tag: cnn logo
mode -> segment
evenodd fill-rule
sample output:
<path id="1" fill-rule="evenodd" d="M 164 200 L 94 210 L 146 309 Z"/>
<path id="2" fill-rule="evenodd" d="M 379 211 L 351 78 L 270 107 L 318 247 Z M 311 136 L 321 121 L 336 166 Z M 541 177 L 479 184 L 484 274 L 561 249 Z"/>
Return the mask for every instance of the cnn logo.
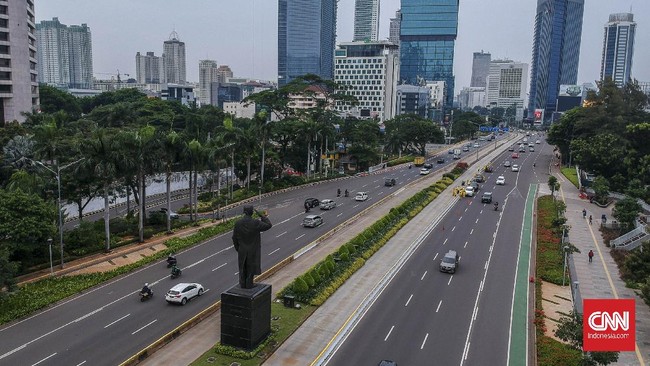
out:
<path id="1" fill-rule="evenodd" d="M 583 303 L 584 316 L 583 327 L 583 351 L 635 351 L 635 299 L 585 299 Z"/>

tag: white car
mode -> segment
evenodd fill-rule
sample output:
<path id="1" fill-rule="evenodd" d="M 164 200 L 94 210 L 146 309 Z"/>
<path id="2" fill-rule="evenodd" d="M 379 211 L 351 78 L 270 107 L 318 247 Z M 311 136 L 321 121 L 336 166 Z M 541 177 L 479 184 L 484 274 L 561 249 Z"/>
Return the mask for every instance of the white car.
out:
<path id="1" fill-rule="evenodd" d="M 179 283 L 170 289 L 167 293 L 165 299 L 169 303 L 178 303 L 182 305 L 186 304 L 188 300 L 192 299 L 194 297 L 201 296 L 204 292 L 203 286 L 197 283 Z"/>
<path id="2" fill-rule="evenodd" d="M 478 143 L 474 143 L 473 147 L 476 148 L 480 147 L 479 146 L 479 144 Z"/>
<path id="3" fill-rule="evenodd" d="M 474 189 L 475 188 L 471 186 L 467 186 L 466 188 L 465 186 L 465 196 L 469 197 L 473 197 L 475 193 Z"/>
<path id="4" fill-rule="evenodd" d="M 336 202 L 330 199 L 323 199 L 325 200 L 321 200 L 319 204 L 319 208 L 322 210 L 328 210 L 332 209 L 336 207 Z"/>
<path id="5" fill-rule="evenodd" d="M 513 164 L 511 168 L 511 171 L 514 172 L 519 172 L 519 166 L 517 164 Z"/>
<path id="6" fill-rule="evenodd" d="M 504 163 L 504 167 L 510 167 L 511 165 L 510 161 L 506 160 Z"/>
<path id="7" fill-rule="evenodd" d="M 536 144 L 540 144 L 541 143 L 540 140 L 536 140 L 535 142 Z"/>
<path id="8" fill-rule="evenodd" d="M 496 180 L 496 185 L 505 185 L 505 177 L 503 176 L 499 176 Z"/>
<path id="9" fill-rule="evenodd" d="M 420 169 L 420 173 L 418 174 L 423 175 L 428 175 L 430 172 L 430 170 L 425 168 L 421 168 L 423 169 Z"/>
<path id="10" fill-rule="evenodd" d="M 368 193 L 366 192 L 358 192 L 355 197 L 355 201 L 364 201 L 368 199 Z"/>

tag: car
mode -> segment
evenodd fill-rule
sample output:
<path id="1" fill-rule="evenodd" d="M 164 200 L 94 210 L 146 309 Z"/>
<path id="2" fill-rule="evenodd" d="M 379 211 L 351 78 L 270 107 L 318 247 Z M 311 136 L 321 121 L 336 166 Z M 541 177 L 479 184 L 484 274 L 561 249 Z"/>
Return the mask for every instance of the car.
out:
<path id="1" fill-rule="evenodd" d="M 503 176 L 499 176 L 496 180 L 496 185 L 505 185 L 505 177 Z"/>
<path id="2" fill-rule="evenodd" d="M 177 303 L 181 305 L 185 305 L 189 300 L 195 297 L 200 296 L 204 293 L 204 288 L 201 284 L 197 283 L 178 283 L 169 290 L 165 296 L 165 300 L 169 303 Z"/>
<path id="3" fill-rule="evenodd" d="M 480 187 L 479 183 L 475 181 L 471 181 L 469 184 L 469 186 L 473 187 L 474 191 L 474 192 L 478 192 L 480 188 Z"/>
<path id="4" fill-rule="evenodd" d="M 516 159 L 519 157 L 518 153 L 513 153 L 511 156 L 511 158 Z"/>
<path id="5" fill-rule="evenodd" d="M 479 183 L 481 183 L 485 182 L 485 176 L 484 176 L 481 174 L 476 174 L 473 179 L 475 181 Z"/>
<path id="6" fill-rule="evenodd" d="M 462 151 L 467 152 L 469 151 L 469 147 L 465 146 L 462 148 Z"/>
<path id="7" fill-rule="evenodd" d="M 535 141 L 535 144 L 540 144 L 541 143 L 539 139 Z"/>
<path id="8" fill-rule="evenodd" d="M 526 152 L 526 151 L 525 147 L 521 147 L 519 150 L 519 152 Z"/>
<path id="9" fill-rule="evenodd" d="M 397 363 L 391 360 L 381 360 L 378 365 L 379 366 L 397 366 Z"/>
<path id="10" fill-rule="evenodd" d="M 487 173 L 491 173 L 493 172 L 493 168 L 492 165 L 487 165 L 486 167 L 485 165 L 484 171 Z"/>
<path id="11" fill-rule="evenodd" d="M 394 186 L 396 183 L 396 179 L 391 177 L 387 178 L 385 178 L 384 183 L 385 186 Z"/>
<path id="12" fill-rule="evenodd" d="M 534 145 L 532 141 L 528 143 L 528 147 L 533 147 Z"/>
<path id="13" fill-rule="evenodd" d="M 512 165 L 511 170 L 514 172 L 519 172 L 519 166 L 517 164 L 513 164 L 515 165 Z"/>
<path id="14" fill-rule="evenodd" d="M 478 148 L 480 145 L 478 143 L 474 143 L 473 146 L 474 148 Z"/>
<path id="15" fill-rule="evenodd" d="M 508 151 L 513 152 L 514 152 L 515 148 L 516 147 L 512 146 L 508 149 Z"/>
<path id="16" fill-rule="evenodd" d="M 323 224 L 323 220 L 322 216 L 313 214 L 314 215 L 308 215 L 304 217 L 302 223 L 300 224 L 304 227 L 309 227 L 314 228 Z"/>
<path id="17" fill-rule="evenodd" d="M 429 163 L 425 163 L 423 166 L 423 168 L 429 169 L 433 168 L 433 164 Z"/>
<path id="18" fill-rule="evenodd" d="M 430 170 L 425 168 L 421 168 L 423 169 L 420 169 L 420 173 L 418 174 L 423 175 L 428 175 L 430 172 Z"/>
<path id="19" fill-rule="evenodd" d="M 529 152 L 534 152 L 535 150 L 533 146 L 529 147 Z"/>
<path id="20" fill-rule="evenodd" d="M 510 167 L 511 165 L 510 161 L 506 160 L 504 163 L 504 167 Z"/>
<path id="21" fill-rule="evenodd" d="M 442 257 L 439 268 L 441 272 L 444 272 L 454 274 L 458 267 L 459 263 L 459 257 L 456 251 L 450 250 Z"/>
<path id="22" fill-rule="evenodd" d="M 170 218 L 173 219 L 179 219 L 179 215 L 178 213 L 173 211 L 169 211 Z M 162 208 L 158 211 L 164 214 L 166 217 L 167 213 L 167 208 Z"/>
<path id="23" fill-rule="evenodd" d="M 453 149 L 449 149 L 451 150 L 448 150 L 448 154 L 454 154 L 454 150 Z"/>
<path id="24" fill-rule="evenodd" d="M 446 160 L 444 159 L 446 158 L 441 158 L 443 157 L 439 158 L 437 161 L 437 164 L 444 164 Z"/>
<path id="25" fill-rule="evenodd" d="M 328 210 L 332 209 L 336 207 L 336 202 L 330 199 L 325 199 L 321 201 L 320 200 L 319 208 L 322 210 Z"/>
<path id="26" fill-rule="evenodd" d="M 366 192 L 357 192 L 357 193 L 355 197 L 355 201 L 366 201 L 368 198 L 368 193 Z"/>
<path id="27" fill-rule="evenodd" d="M 473 197 L 475 193 L 474 187 L 470 185 L 470 186 L 465 187 L 465 196 L 468 197 Z"/>
<path id="28" fill-rule="evenodd" d="M 481 198 L 481 203 L 492 203 L 492 192 L 484 192 Z"/>
<path id="29" fill-rule="evenodd" d="M 314 198 L 309 198 L 305 199 L 305 206 L 307 206 L 310 208 L 318 207 L 320 203 L 320 202 L 318 199 Z"/>

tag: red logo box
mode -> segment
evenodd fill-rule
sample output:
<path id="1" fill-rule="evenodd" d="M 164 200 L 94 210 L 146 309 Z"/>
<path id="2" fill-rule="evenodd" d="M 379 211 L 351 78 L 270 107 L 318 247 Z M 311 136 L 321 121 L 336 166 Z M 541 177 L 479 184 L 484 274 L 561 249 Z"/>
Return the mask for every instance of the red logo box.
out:
<path id="1" fill-rule="evenodd" d="M 635 351 L 635 299 L 585 299 L 583 302 L 583 351 Z"/>

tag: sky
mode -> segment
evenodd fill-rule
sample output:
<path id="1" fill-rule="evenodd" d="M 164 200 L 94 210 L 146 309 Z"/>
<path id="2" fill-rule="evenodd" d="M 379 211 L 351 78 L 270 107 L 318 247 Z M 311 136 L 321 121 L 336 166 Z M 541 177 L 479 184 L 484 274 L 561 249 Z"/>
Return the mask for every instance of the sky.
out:
<path id="1" fill-rule="evenodd" d="M 135 53 L 153 51 L 159 57 L 162 53 L 163 44 L 174 30 L 186 47 L 187 77 L 189 81 L 198 81 L 198 62 L 203 59 L 211 59 L 230 66 L 235 77 L 277 81 L 277 0 L 91 0 L 35 0 L 36 22 L 57 17 L 64 25 L 79 25 L 85 23 L 91 28 L 93 47 L 93 68 L 97 78 L 109 78 L 119 70 L 123 79 L 135 77 Z M 460 0 L 458 35 L 455 48 L 454 72 L 456 77 L 456 93 L 470 83 L 473 52 L 491 52 L 493 60 L 506 58 L 531 64 L 533 29 L 537 0 Z M 610 13 L 633 12 L 637 26 L 632 72 L 632 76 L 640 81 L 650 82 L 650 0 L 585 0 L 578 78 L 578 84 L 599 80 L 604 27 Z M 351 42 L 353 33 L 354 0 L 338 0 L 337 42 Z M 388 38 L 389 20 L 399 8 L 401 0 L 381 0 L 380 15 L 380 39 Z"/>

